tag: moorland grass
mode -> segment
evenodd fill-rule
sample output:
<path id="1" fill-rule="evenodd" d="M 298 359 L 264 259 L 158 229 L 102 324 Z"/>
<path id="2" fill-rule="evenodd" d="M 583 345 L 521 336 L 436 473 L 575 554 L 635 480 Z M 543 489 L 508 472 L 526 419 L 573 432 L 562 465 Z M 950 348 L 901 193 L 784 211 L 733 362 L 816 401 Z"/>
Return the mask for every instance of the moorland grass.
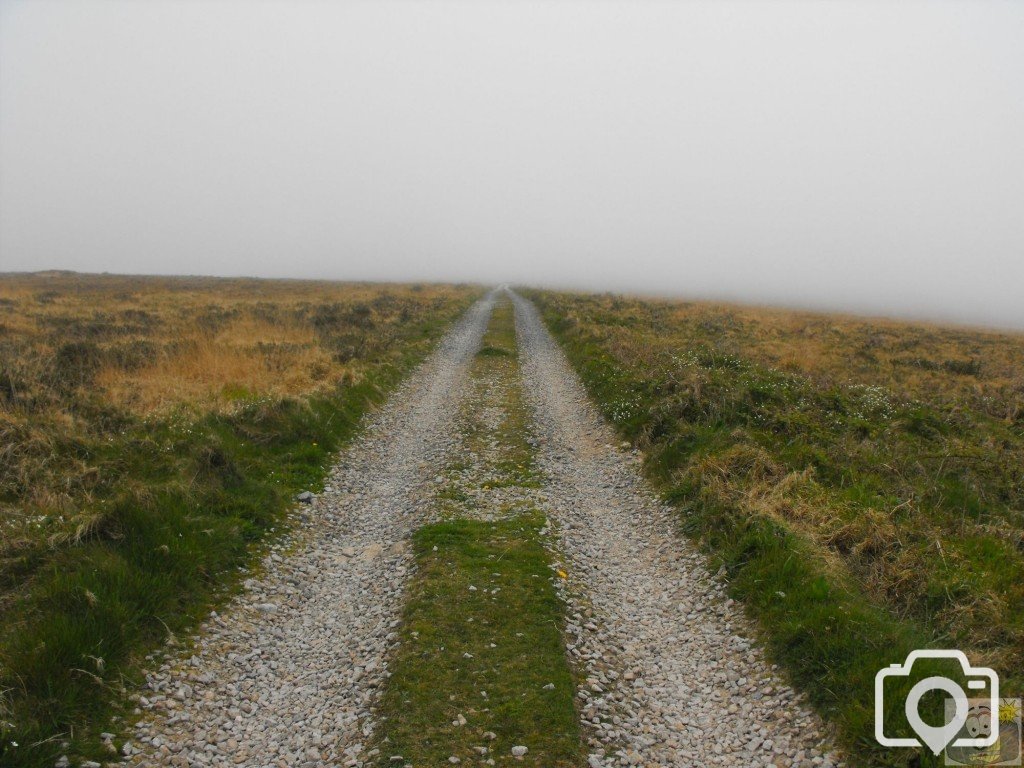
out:
<path id="1" fill-rule="evenodd" d="M 957 647 L 1001 673 L 1005 695 L 1018 695 L 1024 685 L 1024 388 L 1024 338 L 1018 335 L 712 305 L 534 292 L 545 318 L 598 405 L 619 432 L 644 451 L 646 472 L 681 513 L 681 524 L 727 572 L 731 590 L 758 619 L 767 646 L 817 708 L 835 723 L 852 764 L 931 765 L 932 755 L 879 748 L 872 733 L 874 673 L 918 647 Z"/>
<path id="2" fill-rule="evenodd" d="M 3 283 L 9 297 L 0 318 L 0 403 L 5 440 L 0 471 L 3 537 L 0 553 L 0 603 L 5 617 L 0 636 L 0 761 L 5 766 L 51 766 L 59 753 L 107 760 L 96 734 L 118 728 L 110 723 L 137 677 L 140 656 L 191 626 L 232 589 L 239 571 L 252 562 L 262 540 L 281 526 L 296 491 L 319 486 L 333 452 L 355 433 L 362 415 L 385 397 L 478 292 L 470 288 L 301 284 L 287 282 L 24 276 Z M 205 335 L 188 324 L 226 313 L 251 331 L 249 316 L 276 317 L 293 326 L 292 345 L 306 322 L 314 327 L 305 350 L 252 339 L 253 344 L 224 336 L 208 343 L 243 346 L 252 376 L 214 382 L 213 389 L 174 385 L 155 401 L 176 406 L 139 409 L 142 399 L 119 399 L 145 363 L 125 366 L 118 391 L 108 390 L 96 377 L 117 367 L 124 340 L 151 353 L 153 366 L 174 360 L 179 339 Z M 279 364 L 298 365 L 326 354 L 334 366 L 305 373 L 307 384 L 282 394 L 261 355 Z M 163 315 L 167 322 L 146 323 L 139 318 Z"/>

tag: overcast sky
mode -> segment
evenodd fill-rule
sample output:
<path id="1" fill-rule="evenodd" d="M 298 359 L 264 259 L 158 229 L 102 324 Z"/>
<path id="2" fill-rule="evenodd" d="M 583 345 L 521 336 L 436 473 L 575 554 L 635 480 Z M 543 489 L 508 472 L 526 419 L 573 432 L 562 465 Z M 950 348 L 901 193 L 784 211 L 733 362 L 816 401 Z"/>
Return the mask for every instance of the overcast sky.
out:
<path id="1" fill-rule="evenodd" d="M 71 0 L 0 0 L 0 271 L 38 269 L 408 280 L 506 281 L 907 314 L 1024 327 L 1024 2 L 871 2 L 469 1 Z"/>

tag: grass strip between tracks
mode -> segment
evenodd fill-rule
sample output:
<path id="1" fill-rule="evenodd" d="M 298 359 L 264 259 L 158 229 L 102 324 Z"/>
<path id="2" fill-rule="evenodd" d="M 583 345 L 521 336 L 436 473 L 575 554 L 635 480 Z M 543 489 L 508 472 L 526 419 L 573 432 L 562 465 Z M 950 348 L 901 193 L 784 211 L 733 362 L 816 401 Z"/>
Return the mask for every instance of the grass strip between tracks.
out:
<path id="1" fill-rule="evenodd" d="M 437 492 L 438 511 L 443 521 L 419 529 L 413 540 L 417 566 L 404 612 L 400 642 L 379 707 L 381 765 L 447 765 L 452 757 L 467 765 L 581 766 L 583 759 L 574 694 L 576 681 L 565 655 L 563 628 L 564 607 L 555 590 L 549 554 L 545 546 L 545 517 L 533 508 L 529 490 L 538 484 L 529 437 L 529 414 L 521 393 L 513 308 L 507 299 L 499 299 L 470 374 L 472 389 L 460 415 L 463 445 L 445 472 L 448 482 Z M 524 505 L 502 506 L 502 519 L 494 522 L 464 518 L 496 503 L 491 493 L 512 492 Z M 529 751 L 519 760 L 511 754 L 514 746 L 526 746 Z"/>
<path id="2" fill-rule="evenodd" d="M 554 589 L 549 557 L 543 542 L 544 517 L 537 512 L 497 521 L 452 520 L 425 526 L 414 537 L 417 573 L 410 587 L 401 630 L 402 638 L 380 706 L 380 765 L 442 765 L 454 756 L 463 763 L 557 767 L 582 764 L 577 710 L 574 705 L 574 679 L 563 650 L 563 606 Z M 512 756 L 513 746 L 526 746 L 529 750 L 521 760 Z M 391 762 L 390 758 L 399 754 L 404 762 Z"/>

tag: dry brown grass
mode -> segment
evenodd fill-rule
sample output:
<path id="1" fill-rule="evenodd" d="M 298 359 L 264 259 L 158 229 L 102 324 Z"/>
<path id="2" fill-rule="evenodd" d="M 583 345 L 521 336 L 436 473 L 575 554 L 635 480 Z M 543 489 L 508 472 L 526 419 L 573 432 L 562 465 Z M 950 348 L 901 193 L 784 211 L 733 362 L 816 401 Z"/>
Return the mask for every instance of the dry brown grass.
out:
<path id="1" fill-rule="evenodd" d="M 126 429 L 143 418 L 152 424 L 172 417 L 182 423 L 213 413 L 232 414 L 255 403 L 328 394 L 340 384 L 358 384 L 367 374 L 395 361 L 423 339 L 409 336 L 409 329 L 437 318 L 448 319 L 477 289 L 466 286 L 363 284 L 275 280 L 149 277 L 42 273 L 0 275 L 0 575 L 7 560 L 48 540 L 74 538 L 94 508 L 96 494 L 114 475 L 105 447 L 120 440 Z"/>
<path id="2" fill-rule="evenodd" d="M 926 400 L 963 401 L 999 417 L 1014 418 L 1024 393 L 1024 333 L 845 315 L 709 302 L 659 303 L 670 327 L 706 328 L 722 349 L 771 367 L 812 377 L 825 383 L 858 383 L 885 387 L 905 397 Z"/>
<path id="3" fill-rule="evenodd" d="M 150 278 L 53 274 L 7 275 L 0 279 L 0 345 L 22 359 L 15 364 L 26 370 L 28 381 L 45 375 L 39 364 L 52 358 L 66 343 L 77 342 L 95 345 L 99 358 L 88 382 L 107 402 L 145 416 L 184 405 L 200 410 L 230 408 L 244 397 L 306 395 L 345 377 L 358 378 L 361 364 L 358 354 L 349 359 L 325 345 L 324 334 L 317 331 L 317 313 L 335 306 L 343 317 L 346 312 L 366 312 L 357 331 L 387 340 L 394 322 L 401 322 L 400 311 L 392 316 L 390 304 L 414 301 L 422 306 L 450 300 L 462 290 L 448 286 L 377 285 L 295 281 L 220 280 L 205 278 Z"/>
<path id="4" fill-rule="evenodd" d="M 236 336 L 234 325 L 215 335 L 186 331 L 178 335 L 177 349 L 161 354 L 156 361 L 139 369 L 127 371 L 115 365 L 106 365 L 97 372 L 95 382 L 111 401 L 141 414 L 164 411 L 182 403 L 189 403 L 199 407 L 229 407 L 235 394 L 302 395 L 316 390 L 326 382 L 339 380 L 356 367 L 341 364 L 317 343 L 310 332 L 294 322 L 290 328 L 246 320 L 239 323 L 241 332 Z"/>

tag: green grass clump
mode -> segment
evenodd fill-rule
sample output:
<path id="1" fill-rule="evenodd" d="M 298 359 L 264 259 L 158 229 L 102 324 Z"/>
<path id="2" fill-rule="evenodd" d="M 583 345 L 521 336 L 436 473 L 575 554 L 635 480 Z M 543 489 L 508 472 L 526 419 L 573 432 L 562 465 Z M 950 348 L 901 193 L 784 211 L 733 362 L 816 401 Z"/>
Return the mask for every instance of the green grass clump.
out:
<path id="1" fill-rule="evenodd" d="M 505 348 L 496 346 L 489 344 L 484 344 L 477 354 L 484 357 L 510 357 L 516 354 Z"/>
<path id="2" fill-rule="evenodd" d="M 1024 354 L 1024 340 L 1016 337 L 749 309 L 534 292 L 549 325 L 608 421 L 645 453 L 645 471 L 680 512 L 682 525 L 728 573 L 731 590 L 759 620 L 767 646 L 821 712 L 838 725 L 840 738 L 855 764 L 928 765 L 933 757 L 910 750 L 883 750 L 872 735 L 874 673 L 920 647 L 956 647 L 1001 673 L 1004 692 L 1024 687 L 1024 432 L 1019 384 L 1013 384 L 1013 366 Z M 971 349 L 990 349 L 991 363 L 946 365 L 947 360 L 974 359 Z M 908 367 L 900 363 L 909 356 L 936 361 L 934 365 Z"/>
<path id="3" fill-rule="evenodd" d="M 380 703 L 380 765 L 390 765 L 389 757 L 400 754 L 405 762 L 419 766 L 447 764 L 451 755 L 473 765 L 489 756 L 499 765 L 577 766 L 583 763 L 577 711 L 574 703 L 575 681 L 565 656 L 563 633 L 563 607 L 553 587 L 550 561 L 540 533 L 545 521 L 540 513 L 530 513 L 495 522 L 452 520 L 422 527 L 414 536 L 417 571 L 409 589 L 397 654 L 389 665 L 391 673 Z M 514 745 L 525 745 L 530 750 L 522 761 L 512 757 L 510 750 Z M 487 755 L 479 755 L 473 747 L 487 747 Z"/>

